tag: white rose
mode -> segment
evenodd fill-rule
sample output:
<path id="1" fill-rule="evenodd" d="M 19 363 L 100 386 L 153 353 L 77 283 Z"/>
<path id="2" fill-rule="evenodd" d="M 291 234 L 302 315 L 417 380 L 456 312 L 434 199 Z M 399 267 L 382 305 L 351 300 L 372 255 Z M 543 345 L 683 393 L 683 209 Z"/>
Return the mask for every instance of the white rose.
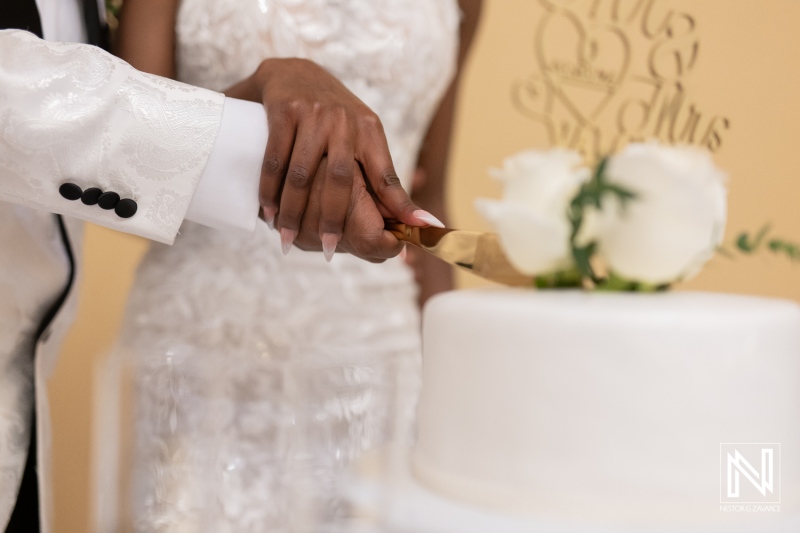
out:
<path id="1" fill-rule="evenodd" d="M 598 253 L 614 273 L 627 280 L 657 284 L 665 284 L 688 278 L 696 274 L 713 255 L 723 239 L 727 213 L 727 176 L 716 166 L 708 153 L 692 147 L 669 147 L 653 143 L 630 145 L 610 160 L 607 169 L 607 182 L 622 186 L 638 196 L 628 203 L 626 209 L 622 209 L 616 198 L 606 197 L 602 212 L 588 218 L 598 243 Z"/>
<path id="2" fill-rule="evenodd" d="M 581 187 L 591 176 L 589 169 L 581 167 L 582 158 L 575 152 L 559 149 L 546 152 L 526 151 L 506 159 L 502 169 L 494 169 L 491 175 L 503 182 L 504 188 L 503 200 L 498 201 L 482 199 L 476 202 L 476 206 L 486 219 L 492 223 L 510 260 L 519 271 L 531 275 L 543 275 L 570 268 L 574 264 L 571 253 L 570 238 L 572 230 L 567 211 L 570 203 Z"/>

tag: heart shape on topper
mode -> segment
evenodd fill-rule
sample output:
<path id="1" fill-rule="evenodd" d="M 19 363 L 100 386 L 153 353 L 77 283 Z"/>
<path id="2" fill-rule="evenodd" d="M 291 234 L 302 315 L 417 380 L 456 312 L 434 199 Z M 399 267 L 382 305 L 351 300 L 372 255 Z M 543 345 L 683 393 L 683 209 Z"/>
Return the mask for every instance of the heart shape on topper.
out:
<path id="1" fill-rule="evenodd" d="M 551 144 L 556 142 L 556 128 L 554 119 L 552 115 L 553 111 L 555 94 L 548 81 L 539 75 L 533 75 L 529 79 L 517 81 L 512 88 L 512 102 L 516 109 L 523 115 L 543 124 L 546 128 Z"/>
<path id="2" fill-rule="evenodd" d="M 630 44 L 624 33 L 615 27 L 595 24 L 585 24 L 572 12 L 565 10 L 553 10 L 546 13 L 540 23 L 537 33 L 537 57 L 543 74 L 555 89 L 558 98 L 583 124 L 593 123 L 613 99 L 618 89 L 624 82 L 628 74 L 631 58 Z"/>

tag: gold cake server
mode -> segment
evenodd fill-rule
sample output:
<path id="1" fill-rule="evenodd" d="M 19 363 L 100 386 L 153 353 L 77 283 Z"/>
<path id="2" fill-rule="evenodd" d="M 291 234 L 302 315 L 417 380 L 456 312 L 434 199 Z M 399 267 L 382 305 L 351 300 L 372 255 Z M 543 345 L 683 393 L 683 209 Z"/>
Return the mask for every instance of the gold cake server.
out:
<path id="1" fill-rule="evenodd" d="M 503 251 L 497 235 L 493 233 L 487 233 L 430 227 L 419 228 L 393 221 L 386 221 L 385 227 L 400 240 L 414 245 L 444 261 L 491 281 L 511 286 L 533 287 L 535 278 L 521 273 L 514 268 Z"/>

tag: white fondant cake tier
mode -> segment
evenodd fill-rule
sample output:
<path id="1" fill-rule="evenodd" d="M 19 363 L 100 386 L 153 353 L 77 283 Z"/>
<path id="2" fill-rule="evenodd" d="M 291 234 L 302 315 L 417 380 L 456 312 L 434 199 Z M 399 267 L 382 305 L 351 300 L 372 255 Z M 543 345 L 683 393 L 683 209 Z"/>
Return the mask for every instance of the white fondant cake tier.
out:
<path id="1" fill-rule="evenodd" d="M 446 496 L 516 515 L 546 517 L 569 523 L 644 528 L 695 527 L 754 524 L 753 532 L 800 514 L 800 306 L 787 301 L 717 294 L 675 293 L 646 295 L 510 290 L 457 291 L 434 298 L 425 309 L 423 389 L 418 412 L 419 431 L 411 465 L 418 481 Z M 721 508 L 721 443 L 780 443 L 780 513 L 724 512 Z"/>

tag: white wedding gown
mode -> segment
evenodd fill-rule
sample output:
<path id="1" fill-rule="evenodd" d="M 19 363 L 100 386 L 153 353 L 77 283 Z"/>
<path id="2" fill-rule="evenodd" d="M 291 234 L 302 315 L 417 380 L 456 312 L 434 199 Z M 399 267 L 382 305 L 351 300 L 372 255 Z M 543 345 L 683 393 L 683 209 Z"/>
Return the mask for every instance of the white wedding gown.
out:
<path id="1" fill-rule="evenodd" d="M 392 357 L 419 358 L 419 319 L 412 273 L 399 258 L 377 266 L 339 253 L 329 265 L 320 253 L 305 253 L 296 249 L 283 257 L 278 234 L 260 223 L 255 238 L 230 235 L 186 222 L 174 246 L 153 245 L 139 268 L 119 346 L 138 366 L 133 399 L 136 411 L 134 504 L 139 530 L 194 531 L 199 524 L 178 527 L 182 520 L 202 520 L 204 531 L 274 531 L 281 527 L 275 492 L 281 490 L 285 466 L 278 450 L 281 432 L 275 428 L 296 415 L 280 403 L 286 377 L 272 363 L 302 359 L 339 368 L 323 376 L 328 397 L 316 390 L 312 376 L 307 384 L 324 415 L 333 415 L 340 425 L 318 443 L 318 452 L 353 456 L 376 443 L 387 405 L 378 388 L 389 387 Z M 306 57 L 325 67 L 381 117 L 394 161 L 404 186 L 409 185 L 423 137 L 455 70 L 459 16 L 456 0 L 182 0 L 176 25 L 178 76 L 181 81 L 219 91 L 250 75 L 265 57 Z M 197 512 L 198 491 L 213 491 L 218 510 Z M 216 468 L 221 471 L 218 487 L 206 487 Z"/>

